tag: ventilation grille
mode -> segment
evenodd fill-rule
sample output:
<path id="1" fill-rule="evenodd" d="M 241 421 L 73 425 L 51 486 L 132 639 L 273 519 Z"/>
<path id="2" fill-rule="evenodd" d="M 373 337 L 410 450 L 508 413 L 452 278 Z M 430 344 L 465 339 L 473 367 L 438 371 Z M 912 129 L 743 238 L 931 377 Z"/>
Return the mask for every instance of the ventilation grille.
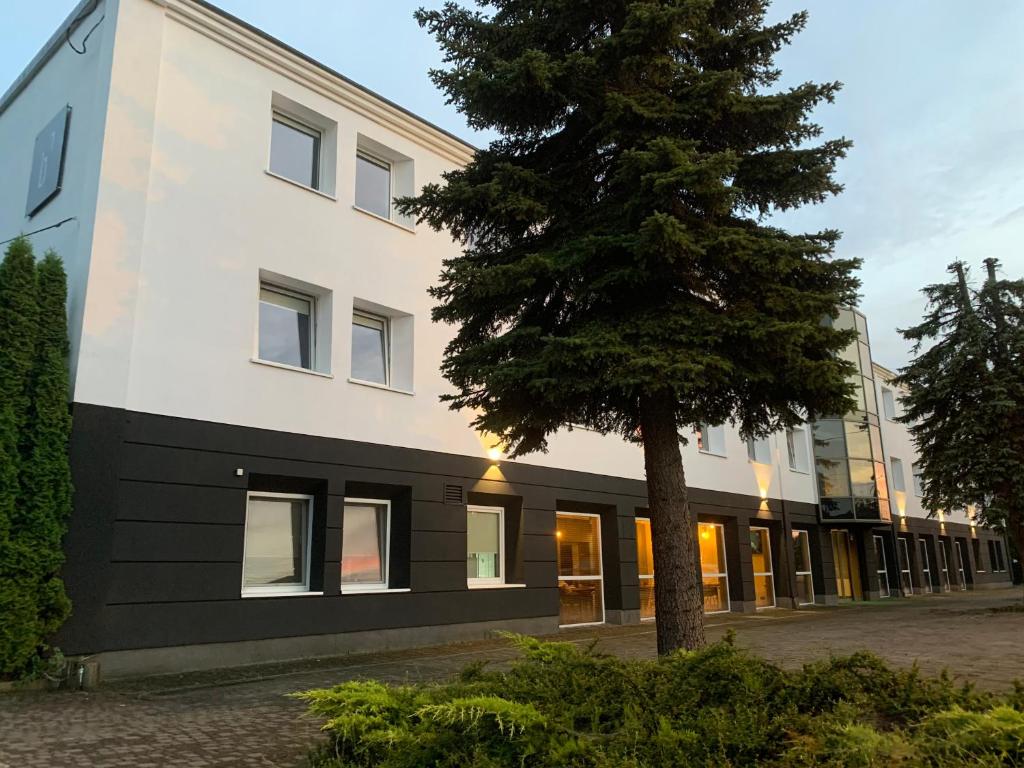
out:
<path id="1" fill-rule="evenodd" d="M 464 494 L 462 485 L 445 483 L 443 487 L 443 497 L 445 505 L 458 506 L 464 504 Z"/>

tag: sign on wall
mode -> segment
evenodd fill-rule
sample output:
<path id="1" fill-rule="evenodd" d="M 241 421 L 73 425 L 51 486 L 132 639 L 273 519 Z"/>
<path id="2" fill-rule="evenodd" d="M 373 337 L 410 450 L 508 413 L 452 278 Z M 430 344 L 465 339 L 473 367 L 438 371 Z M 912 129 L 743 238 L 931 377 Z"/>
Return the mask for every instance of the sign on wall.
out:
<path id="1" fill-rule="evenodd" d="M 64 163 L 71 110 L 71 106 L 64 106 L 38 135 L 35 140 L 29 188 L 25 215 L 31 217 L 61 191 Z"/>

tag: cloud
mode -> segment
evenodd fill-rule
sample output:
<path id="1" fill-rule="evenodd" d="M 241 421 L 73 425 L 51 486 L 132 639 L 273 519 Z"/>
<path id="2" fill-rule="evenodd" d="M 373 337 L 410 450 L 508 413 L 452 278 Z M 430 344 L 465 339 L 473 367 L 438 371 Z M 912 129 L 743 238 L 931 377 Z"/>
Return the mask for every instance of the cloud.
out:
<path id="1" fill-rule="evenodd" d="M 1024 205 L 1021 205 L 993 221 L 991 226 L 996 229 L 1017 219 L 1024 217 Z"/>

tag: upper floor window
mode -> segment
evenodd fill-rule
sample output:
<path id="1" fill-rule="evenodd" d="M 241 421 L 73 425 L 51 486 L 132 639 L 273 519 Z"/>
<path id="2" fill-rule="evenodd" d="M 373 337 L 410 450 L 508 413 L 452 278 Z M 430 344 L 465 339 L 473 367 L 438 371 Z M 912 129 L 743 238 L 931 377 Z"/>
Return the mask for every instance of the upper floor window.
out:
<path id="1" fill-rule="evenodd" d="M 390 502 L 386 500 L 366 499 L 346 499 L 343 513 L 342 534 L 341 586 L 343 591 L 366 589 L 386 589 L 388 585 L 388 559 L 390 516 Z"/>
<path id="2" fill-rule="evenodd" d="M 786 441 L 788 462 L 790 469 L 799 472 L 809 472 L 809 464 L 807 448 L 806 431 L 803 427 L 794 427 L 786 430 Z"/>
<path id="3" fill-rule="evenodd" d="M 392 166 L 390 162 L 359 150 L 357 155 L 355 201 L 357 207 L 386 219 L 391 219 L 392 197 Z"/>
<path id="4" fill-rule="evenodd" d="M 891 389 L 886 388 L 882 388 L 881 392 L 882 394 L 883 409 L 884 415 L 888 420 L 893 420 L 897 417 L 896 404 L 894 393 Z"/>
<path id="5" fill-rule="evenodd" d="M 357 310 L 353 312 L 352 331 L 352 360 L 351 375 L 354 379 L 388 386 L 390 382 L 389 343 L 389 318 Z"/>
<path id="6" fill-rule="evenodd" d="M 315 297 L 286 289 L 263 281 L 260 286 L 258 355 L 261 360 L 312 370 L 315 355 Z"/>
<path id="7" fill-rule="evenodd" d="M 893 490 L 899 492 L 905 492 L 905 481 L 902 460 L 895 457 L 890 457 L 890 473 L 892 478 Z"/>
<path id="8" fill-rule="evenodd" d="M 713 425 L 702 424 L 697 432 L 697 447 L 700 452 L 721 456 L 726 456 L 724 425 Z"/>
<path id="9" fill-rule="evenodd" d="M 919 464 L 915 462 L 912 465 L 912 479 L 914 492 L 916 496 L 923 496 L 923 482 L 922 471 Z"/>
<path id="10" fill-rule="evenodd" d="M 757 463 L 767 464 L 771 463 L 771 454 L 770 443 L 767 438 L 755 438 L 747 441 L 747 445 L 748 457 L 750 461 Z"/>
<path id="11" fill-rule="evenodd" d="M 322 133 L 314 128 L 279 112 L 274 112 L 272 126 L 270 165 L 271 172 L 307 187 L 320 190 Z"/>

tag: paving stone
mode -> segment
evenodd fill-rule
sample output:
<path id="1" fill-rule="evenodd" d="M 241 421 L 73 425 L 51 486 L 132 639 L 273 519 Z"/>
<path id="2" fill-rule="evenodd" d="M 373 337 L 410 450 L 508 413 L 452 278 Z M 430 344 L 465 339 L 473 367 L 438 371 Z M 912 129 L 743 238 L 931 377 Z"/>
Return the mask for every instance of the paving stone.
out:
<path id="1" fill-rule="evenodd" d="M 318 741 L 318 723 L 306 717 L 301 703 L 285 697 L 291 692 L 335 684 L 346 680 L 374 678 L 392 682 L 441 679 L 451 676 L 472 660 L 505 665 L 517 655 L 501 640 L 494 640 L 424 649 L 144 679 L 107 686 L 95 692 L 31 692 L 0 694 L 0 768 L 101 768 L 153 766 L 203 768 L 304 766 L 307 750 Z M 918 665 L 928 675 L 948 668 L 955 677 L 989 689 L 1008 690 L 1015 678 L 1024 678 L 1024 613 L 992 611 L 1022 600 L 1020 589 L 926 596 L 802 611 L 771 610 L 750 616 L 728 615 L 709 617 L 708 636 L 716 640 L 733 629 L 737 643 L 787 667 L 862 649 L 872 650 L 897 666 Z M 591 628 L 563 631 L 557 638 L 587 645 L 597 639 L 597 650 L 632 658 L 654 658 L 656 649 L 653 625 Z"/>

